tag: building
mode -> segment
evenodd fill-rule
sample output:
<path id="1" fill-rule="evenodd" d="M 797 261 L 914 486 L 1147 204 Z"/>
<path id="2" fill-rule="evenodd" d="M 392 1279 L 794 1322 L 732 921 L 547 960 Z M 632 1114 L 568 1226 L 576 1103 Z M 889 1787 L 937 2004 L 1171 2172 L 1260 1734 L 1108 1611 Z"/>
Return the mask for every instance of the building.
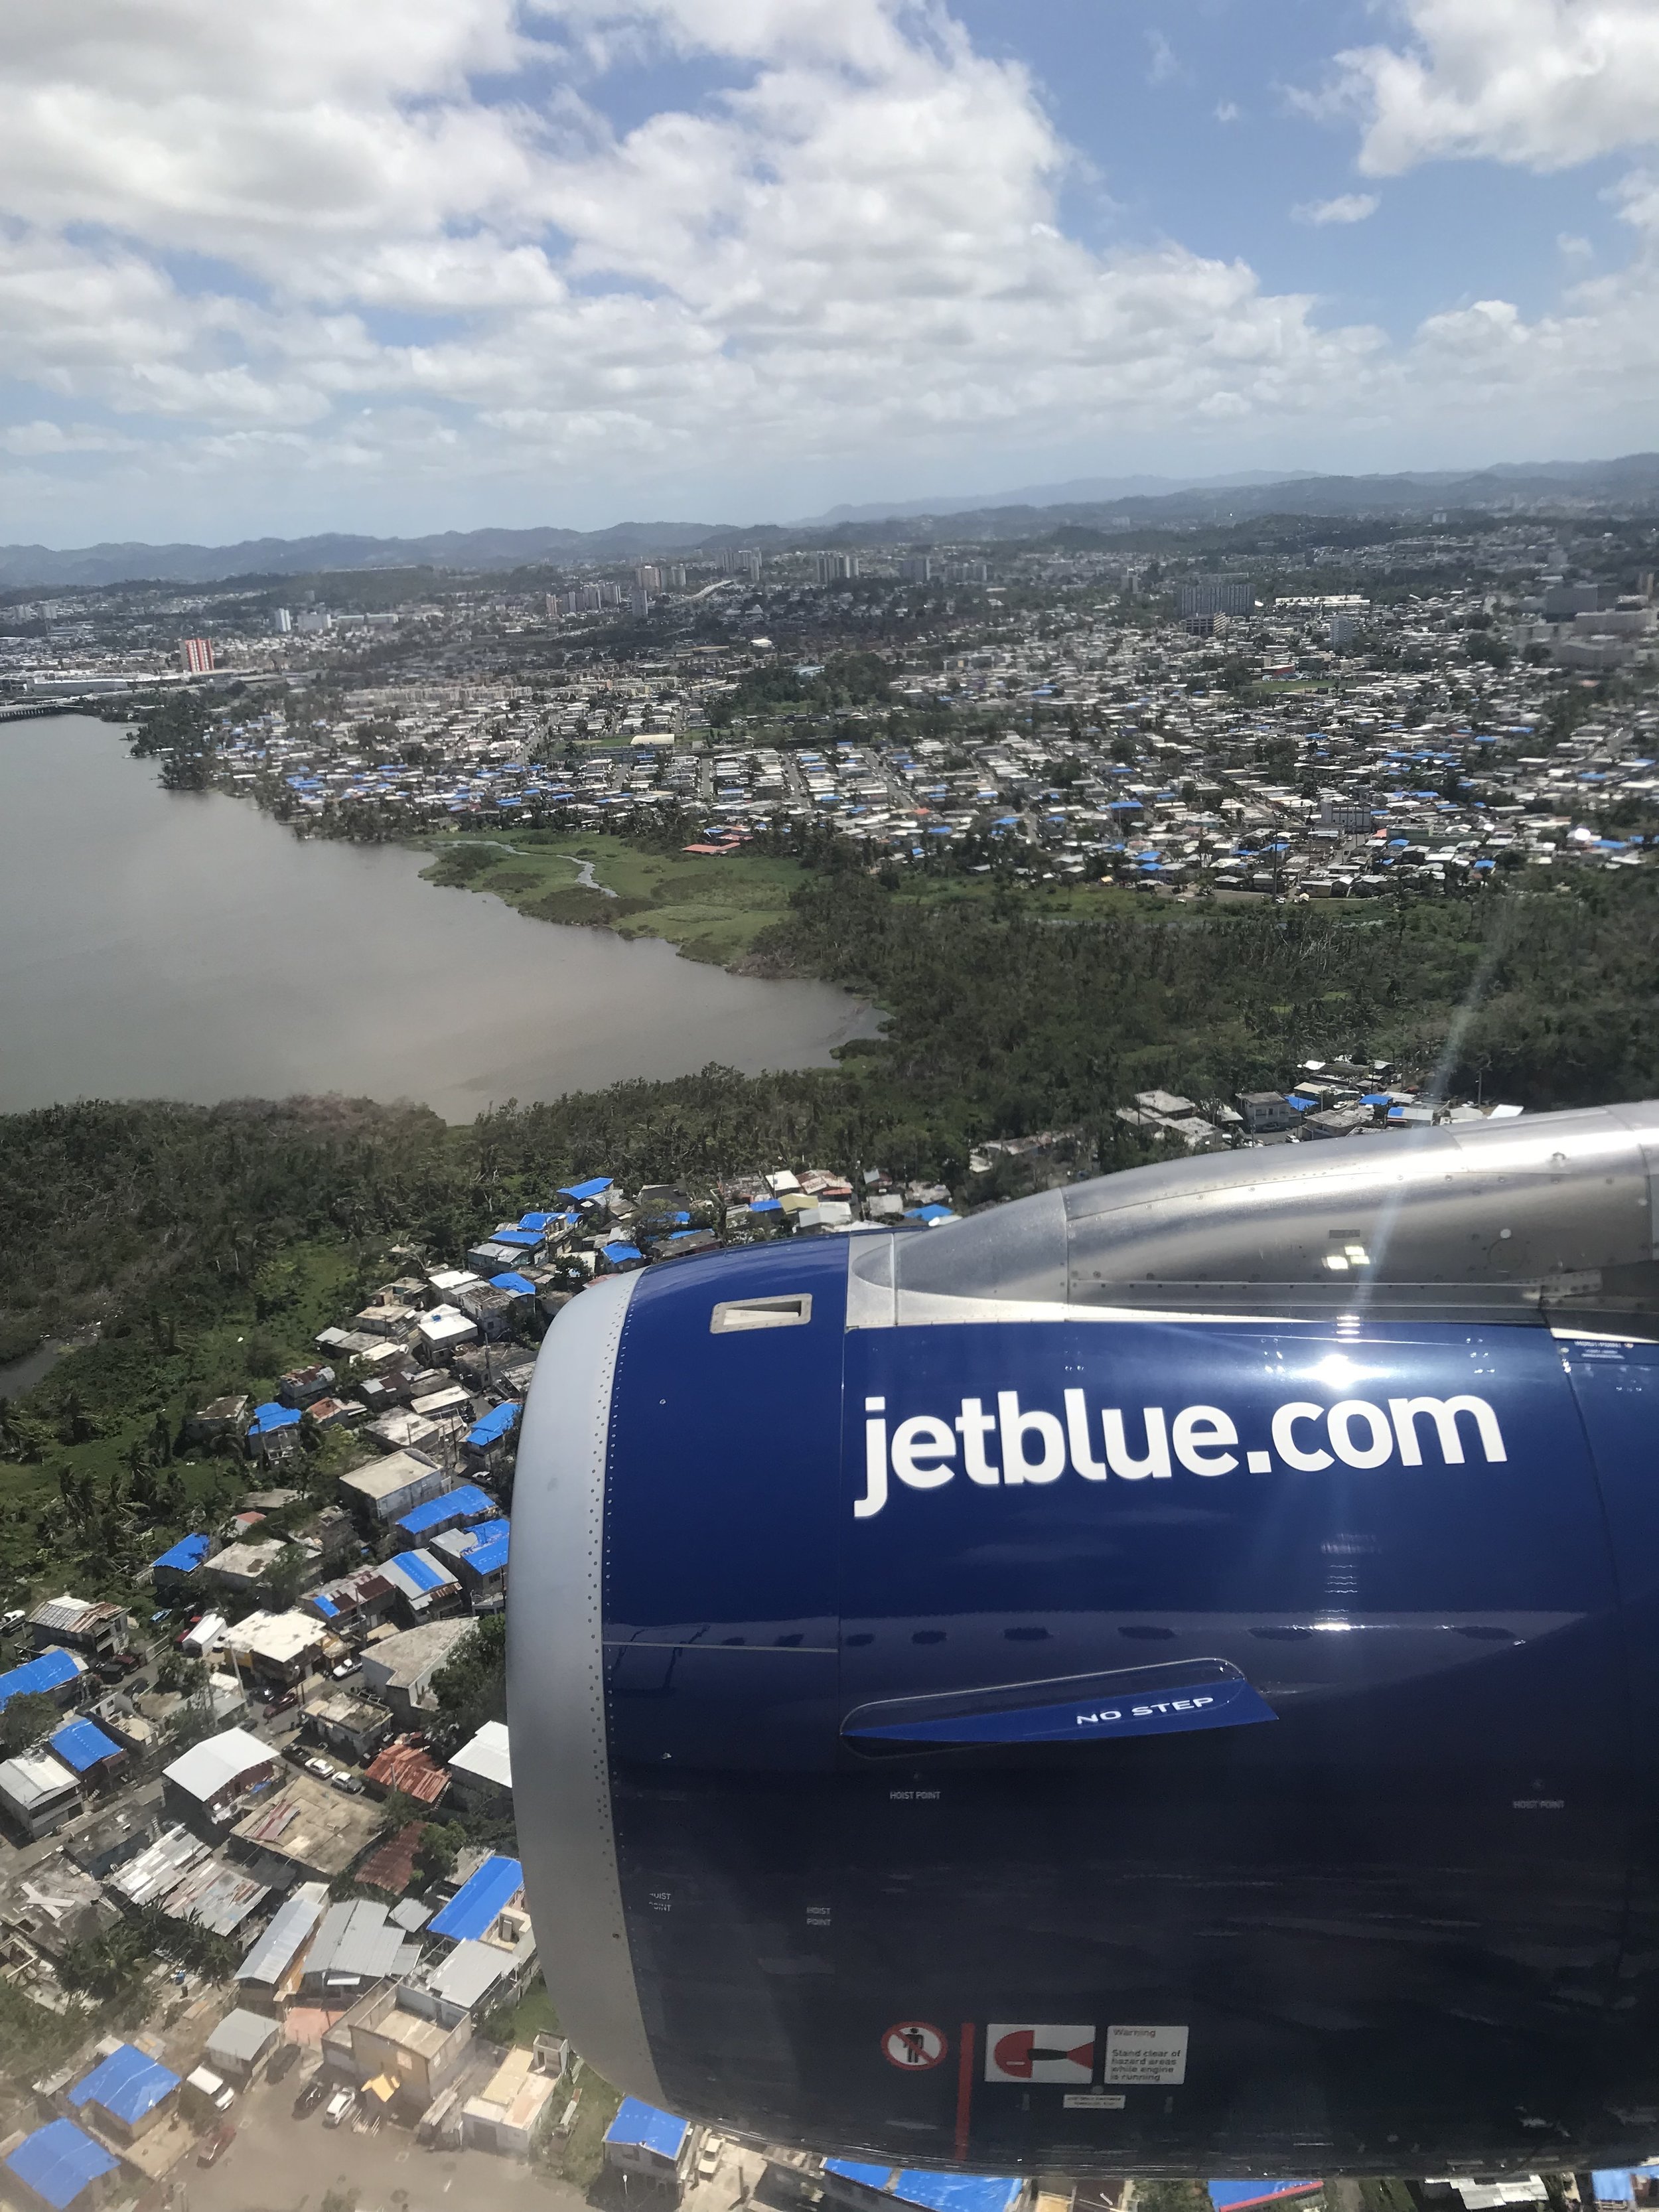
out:
<path id="1" fill-rule="evenodd" d="M 179 659 L 181 671 L 187 675 L 203 675 L 211 673 L 214 668 L 214 657 L 212 646 L 209 639 L 198 638 L 180 639 L 179 645 Z"/>
<path id="2" fill-rule="evenodd" d="M 538 2069 L 532 2051 L 517 2046 L 509 2051 L 480 2093 L 466 2101 L 462 2109 L 462 2145 L 504 2155 L 526 2157 L 550 2117 L 550 2106 L 558 2091 L 557 2077 Z"/>
<path id="3" fill-rule="evenodd" d="M 374 1462 L 338 1477 L 344 1500 L 362 1520 L 380 1528 L 390 1526 L 412 1510 L 444 1492 L 449 1480 L 440 1467 L 414 1451 L 398 1449 Z"/>
<path id="4" fill-rule="evenodd" d="M 392 1716 L 383 1705 L 343 1688 L 307 1699 L 305 1711 L 307 1723 L 326 1746 L 360 1765 L 374 1758 L 392 1731 Z"/>
<path id="5" fill-rule="evenodd" d="M 240 2086 L 255 2080 L 264 2069 L 274 2051 L 281 2045 L 283 2033 L 280 2023 L 268 2014 L 237 2007 L 220 2021 L 207 2042 L 204 2055 L 207 2063 L 223 2078 Z"/>
<path id="6" fill-rule="evenodd" d="M 462 1482 L 398 1517 L 397 1529 L 416 1543 L 424 1544 L 442 1533 L 470 1523 L 485 1521 L 499 1511 L 495 1500 L 476 1484 Z"/>
<path id="7" fill-rule="evenodd" d="M 37 1653 L 55 1646 L 75 1651 L 93 1661 L 126 1648 L 132 1634 L 130 1617 L 123 1608 L 109 1602 L 82 1601 L 66 1594 L 40 1605 L 29 1615 L 28 1626 L 32 1645 Z"/>
<path id="8" fill-rule="evenodd" d="M 3 2162 L 9 2175 L 32 2203 L 51 2208 L 51 2212 L 84 2212 L 105 2202 L 120 2179 L 120 2161 L 67 2118 L 58 2118 L 33 2131 L 5 2155 Z"/>
<path id="9" fill-rule="evenodd" d="M 459 1577 L 428 1550 L 417 1549 L 398 1553 L 383 1563 L 380 1572 L 401 1595 L 404 1611 L 412 1622 L 420 1623 L 434 1614 L 457 1608 L 462 1600 Z"/>
<path id="10" fill-rule="evenodd" d="M 661 2112 L 632 2095 L 624 2097 L 604 2138 L 606 2164 L 624 2173 L 646 2176 L 675 2197 L 690 2174 L 695 2157 L 695 2133 L 689 2121 Z"/>
<path id="11" fill-rule="evenodd" d="M 374 2094 L 375 2101 L 414 2120 L 462 2073 L 471 2053 L 474 2032 L 470 2016 L 447 2026 L 405 2008 L 401 1988 L 393 1984 L 374 1989 L 359 2001 L 324 2035 L 324 2063 Z"/>
<path id="12" fill-rule="evenodd" d="M 91 1719 L 82 1717 L 71 1720 L 60 1726 L 49 1739 L 49 1750 L 71 1771 L 82 1790 L 96 1790 L 108 1786 L 124 1775 L 127 1764 L 127 1753 Z"/>
<path id="13" fill-rule="evenodd" d="M 1254 606 L 1254 588 L 1249 577 L 1231 576 L 1200 579 L 1180 586 L 1179 611 L 1182 617 L 1224 616 L 1234 617 L 1250 615 Z"/>
<path id="14" fill-rule="evenodd" d="M 898 562 L 900 577 L 907 581 L 925 582 L 931 580 L 933 572 L 933 563 L 930 556 L 922 555 L 905 557 Z"/>
<path id="15" fill-rule="evenodd" d="M 272 611 L 271 619 L 272 635 L 283 635 L 291 634 L 294 627 L 292 611 L 285 607 L 277 607 Z"/>
<path id="16" fill-rule="evenodd" d="M 164 1603 L 188 1593 L 194 1586 L 201 1566 L 213 1552 L 213 1539 L 207 1534 L 195 1534 L 185 1536 L 151 1564 L 151 1582 L 158 1597 Z"/>
<path id="17" fill-rule="evenodd" d="M 74 1654 L 58 1648 L 48 1648 L 35 1658 L 0 1674 L 0 1712 L 15 1698 L 23 1696 L 48 1696 L 62 1709 L 77 1704 L 88 1670 L 83 1662 Z"/>
<path id="18" fill-rule="evenodd" d="M 239 1668 L 256 1680 L 280 1687 L 293 1686 L 311 1673 L 321 1659 L 326 1631 L 322 1623 L 308 1612 L 294 1608 L 278 1613 L 256 1612 L 225 1632 L 221 1648 Z"/>
<path id="19" fill-rule="evenodd" d="M 300 1966 L 327 1907 L 327 1886 L 320 1881 L 299 1884 L 282 1905 L 245 1956 L 235 1975 L 243 2003 L 274 2014 L 282 2001 L 298 1986 Z"/>
<path id="20" fill-rule="evenodd" d="M 451 1758 L 448 1767 L 459 1797 L 467 1805 L 479 1808 L 510 1810 L 512 1779 L 509 1735 L 506 1723 L 494 1721 L 484 1723 L 476 1735 Z"/>
<path id="21" fill-rule="evenodd" d="M 131 2142 L 162 2121 L 176 2103 L 181 2078 L 132 2044 L 120 2043 L 85 2077 L 68 2091 L 68 2102 L 103 2134 L 112 2136 L 118 2142 Z"/>
<path id="22" fill-rule="evenodd" d="M 290 1771 L 274 1790 L 263 1796 L 234 1827 L 231 1841 L 240 1856 L 272 1863 L 270 1877 L 286 1888 L 307 1881 L 330 1881 L 344 1873 L 368 1846 L 378 1826 L 379 1808 L 363 1797 L 339 1793 L 307 1774 Z"/>
<path id="23" fill-rule="evenodd" d="M 180 1826 L 165 1829 L 150 1844 L 119 1868 L 109 1879 L 109 1887 L 126 1905 L 137 1909 L 157 1902 L 170 1893 L 191 1869 L 208 1858 L 208 1845 Z"/>
<path id="24" fill-rule="evenodd" d="M 894 2205 L 913 2209 L 913 2212 L 1029 2212 L 1033 2184 L 1018 2177 L 972 2176 L 891 2167 L 886 2165 L 833 2157 L 822 2161 L 823 2203 L 847 2212 L 887 2212 Z"/>
<path id="25" fill-rule="evenodd" d="M 13 1875 L 0 1890 L 0 1923 L 22 1936 L 36 1950 L 55 1959 L 70 1946 L 96 1936 L 116 1917 L 116 1908 L 105 1898 L 100 1881 L 61 1851 Z"/>
<path id="26" fill-rule="evenodd" d="M 522 1918 L 523 1875 L 520 1861 L 493 1854 L 486 1858 L 430 1923 L 428 1934 L 456 1941 L 481 1940 L 506 1932 L 502 1928 L 502 1916 L 510 1912 Z M 520 1931 L 514 1927 L 511 1939 L 517 1943 Z"/>
<path id="27" fill-rule="evenodd" d="M 64 1764 L 42 1747 L 0 1761 L 0 1811 L 31 1842 L 50 1834 L 80 1809 L 81 1799 L 77 1777 Z"/>
<path id="28" fill-rule="evenodd" d="M 401 1925 L 391 1919 L 389 1907 L 374 1899 L 353 1899 L 328 1905 L 305 1954 L 299 1986 L 307 2001 L 348 2005 L 374 1984 L 412 1972 L 418 1960 L 418 1948 Z"/>
<path id="29" fill-rule="evenodd" d="M 220 1831 L 234 1820 L 241 1799 L 274 1782 L 282 1763 L 275 1748 L 243 1729 L 234 1727 L 197 1743 L 162 1770 L 167 1800 L 179 1818 Z"/>
<path id="30" fill-rule="evenodd" d="M 451 1787 L 451 1776 L 424 1747 L 401 1739 L 382 1749 L 365 1770 L 365 1779 L 373 1789 L 401 1795 L 425 1806 L 434 1806 L 444 1797 Z"/>
<path id="31" fill-rule="evenodd" d="M 484 1414 L 465 1433 L 464 1449 L 469 1463 L 481 1468 L 492 1468 L 514 1451 L 521 1407 L 516 1401 L 498 1405 Z"/>
<path id="32" fill-rule="evenodd" d="M 1238 1094 L 1237 1103 L 1244 1133 L 1248 1137 L 1274 1133 L 1297 1127 L 1301 1116 L 1280 1091 L 1260 1091 Z"/>
<path id="33" fill-rule="evenodd" d="M 390 1705 L 400 1726 L 416 1726 L 417 1716 L 436 1709 L 430 1690 L 431 1677 L 443 1666 L 459 1643 L 471 1632 L 471 1623 L 465 1618 L 429 1621 L 364 1648 L 362 1662 L 362 1687 Z"/>

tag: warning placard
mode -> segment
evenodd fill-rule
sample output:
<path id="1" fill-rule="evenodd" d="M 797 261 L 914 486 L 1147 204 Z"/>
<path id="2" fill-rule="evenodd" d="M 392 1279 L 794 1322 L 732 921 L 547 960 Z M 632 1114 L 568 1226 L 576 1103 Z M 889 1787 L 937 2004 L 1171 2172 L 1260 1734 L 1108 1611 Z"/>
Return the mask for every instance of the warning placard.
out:
<path id="1" fill-rule="evenodd" d="M 1092 2025 L 1045 2025 L 993 2022 L 987 2028 L 985 2078 L 988 2082 L 1088 2084 L 1093 2073 L 1095 2029 Z"/>
<path id="2" fill-rule="evenodd" d="M 924 2021 L 904 2021 L 887 2028 L 881 2039 L 882 2052 L 890 2063 L 905 2071 L 927 2071 L 938 2065 L 947 2053 L 947 2039 L 939 2028 Z"/>
<path id="3" fill-rule="evenodd" d="M 1107 2028 L 1104 2083 L 1115 2086 L 1180 2086 L 1184 2082 L 1189 2030 L 1186 2025 L 1112 2025 Z"/>

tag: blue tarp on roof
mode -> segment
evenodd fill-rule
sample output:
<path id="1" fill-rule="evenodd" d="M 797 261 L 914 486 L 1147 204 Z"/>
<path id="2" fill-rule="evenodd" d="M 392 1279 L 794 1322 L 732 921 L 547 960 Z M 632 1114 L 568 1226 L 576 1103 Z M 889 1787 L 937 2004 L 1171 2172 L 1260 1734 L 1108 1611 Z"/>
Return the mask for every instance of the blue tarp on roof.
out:
<path id="1" fill-rule="evenodd" d="M 621 1265 L 641 1260 L 643 1255 L 637 1247 L 624 1242 L 616 1242 L 602 1247 L 603 1255 L 611 1265 Z"/>
<path id="2" fill-rule="evenodd" d="M 945 2173 L 911 2169 L 895 2170 L 890 2166 L 856 2160 L 825 2159 L 823 2170 L 905 2204 L 923 2208 L 923 2212 L 1010 2212 L 1024 2193 L 1025 2184 L 1017 2178 Z"/>
<path id="3" fill-rule="evenodd" d="M 321 1592 L 311 1593 L 305 1601 L 310 1604 L 325 1619 L 331 1620 L 337 1617 L 338 1608 L 331 1599 Z"/>
<path id="4" fill-rule="evenodd" d="M 58 2212 L 65 2211 L 90 2184 L 117 2170 L 119 2162 L 67 2118 L 58 2118 L 35 2130 L 7 2155 L 5 2165 L 13 2174 Z"/>
<path id="5" fill-rule="evenodd" d="M 502 1571 L 508 1564 L 509 1538 L 506 1533 L 486 1539 L 483 1539 L 463 1555 L 463 1563 L 469 1571 L 482 1577 Z"/>
<path id="6" fill-rule="evenodd" d="M 562 1214 L 550 1212 L 532 1211 L 525 1212 L 520 1218 L 520 1227 L 531 1231 L 545 1232 L 550 1225 L 563 1219 Z"/>
<path id="7" fill-rule="evenodd" d="M 301 1418 L 301 1411 L 281 1405 L 276 1401 L 269 1401 L 257 1408 L 248 1431 L 250 1436 L 267 1434 L 298 1425 Z"/>
<path id="8" fill-rule="evenodd" d="M 121 1747 L 89 1720 L 77 1718 L 64 1724 L 50 1739 L 50 1749 L 77 1774 L 83 1773 L 106 1759 L 121 1755 Z"/>
<path id="9" fill-rule="evenodd" d="M 630 2094 L 623 2099 L 604 2138 L 607 2144 L 644 2148 L 672 2161 L 678 2157 L 689 2131 L 689 2123 L 652 2106 Z"/>
<path id="10" fill-rule="evenodd" d="M 522 1868 L 519 1860 L 494 1855 L 486 1860 L 429 1924 L 429 1933 L 459 1941 L 481 1939 L 523 1887 Z"/>
<path id="11" fill-rule="evenodd" d="M 464 1484 L 415 1508 L 398 1520 L 397 1526 L 412 1534 L 427 1534 L 443 1522 L 474 1521 L 497 1512 L 495 1502 L 475 1484 Z"/>
<path id="12" fill-rule="evenodd" d="M 76 1679 L 82 1670 L 70 1653 L 55 1648 L 15 1668 L 0 1674 L 0 1711 L 13 1698 L 20 1695 L 48 1693 Z"/>
<path id="13" fill-rule="evenodd" d="M 595 1177 L 575 1186 L 562 1187 L 557 1194 L 581 1202 L 597 1199 L 611 1188 L 613 1179 L 607 1177 Z"/>
<path id="14" fill-rule="evenodd" d="M 516 1295 L 534 1295 L 535 1285 L 524 1276 L 515 1271 L 508 1270 L 489 1279 L 491 1286 L 507 1291 Z"/>
<path id="15" fill-rule="evenodd" d="M 1632 2172 L 1627 2169 L 1595 2170 L 1593 2173 L 1594 2198 L 1596 2204 L 1632 2204 L 1635 2200 Z"/>
<path id="16" fill-rule="evenodd" d="M 211 1540 L 205 1533 L 185 1536 L 152 1563 L 152 1571 L 158 1568 L 184 1572 L 192 1571 L 200 1565 L 211 1549 Z"/>
<path id="17" fill-rule="evenodd" d="M 179 2086 L 179 2077 L 133 2045 L 123 2044 L 68 2093 L 69 2100 L 77 2109 L 90 2101 L 127 2125 L 133 2125 Z"/>
<path id="18" fill-rule="evenodd" d="M 533 1251 L 544 1241 L 541 1232 L 521 1226 L 510 1229 L 501 1229 L 494 1231 L 490 1242 L 518 1249 Z"/>
<path id="19" fill-rule="evenodd" d="M 749 1204 L 748 1209 L 750 1213 L 779 1212 L 782 1211 L 781 1201 L 775 1197 L 768 1196 L 752 1200 Z"/>
<path id="20" fill-rule="evenodd" d="M 386 1563 L 387 1569 L 395 1571 L 414 1585 L 418 1592 L 426 1594 L 453 1583 L 455 1578 L 420 1550 L 398 1553 Z"/>
<path id="21" fill-rule="evenodd" d="M 483 1449 L 509 1434 L 517 1425 L 520 1411 L 520 1405 L 515 1401 L 498 1406 L 481 1418 L 467 1433 L 465 1443 L 476 1449 Z"/>

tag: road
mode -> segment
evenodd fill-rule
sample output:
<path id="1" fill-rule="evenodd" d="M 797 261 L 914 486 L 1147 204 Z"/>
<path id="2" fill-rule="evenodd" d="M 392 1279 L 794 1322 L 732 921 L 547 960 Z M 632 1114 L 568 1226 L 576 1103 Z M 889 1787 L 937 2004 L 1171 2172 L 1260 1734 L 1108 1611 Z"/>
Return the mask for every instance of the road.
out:
<path id="1" fill-rule="evenodd" d="M 291 2115 L 298 2075 L 292 2073 L 283 2085 L 262 2084 L 237 2100 L 235 2141 L 210 2169 L 188 2163 L 174 2170 L 173 2212 L 318 2212 L 327 2193 L 355 2191 L 358 2212 L 587 2212 L 584 2196 L 568 2184 L 543 2176 L 518 2160 L 475 2150 L 428 2151 L 417 2146 L 412 2134 L 383 2123 L 375 2134 L 358 2134 L 351 2125 L 325 2130 L 319 2111 L 296 2121 Z"/>

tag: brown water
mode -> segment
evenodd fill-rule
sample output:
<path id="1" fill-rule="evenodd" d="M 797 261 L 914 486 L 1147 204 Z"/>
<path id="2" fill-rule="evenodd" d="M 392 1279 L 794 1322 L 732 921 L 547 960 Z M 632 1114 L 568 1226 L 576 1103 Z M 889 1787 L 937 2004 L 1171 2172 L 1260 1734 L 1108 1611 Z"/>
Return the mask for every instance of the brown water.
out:
<path id="1" fill-rule="evenodd" d="M 832 1047 L 874 1027 L 866 1006 L 824 984 L 756 981 L 680 958 L 668 945 L 534 921 L 488 897 L 421 882 L 422 854 L 400 848 L 301 841 L 246 801 L 161 790 L 152 763 L 132 760 L 116 726 L 83 716 L 0 723 L 0 1111 L 83 1097 L 218 1098 L 327 1092 L 424 1101 L 454 1122 L 513 1097 L 526 1102 L 635 1077 L 663 1078 L 719 1062 L 750 1073 L 828 1064 Z"/>

